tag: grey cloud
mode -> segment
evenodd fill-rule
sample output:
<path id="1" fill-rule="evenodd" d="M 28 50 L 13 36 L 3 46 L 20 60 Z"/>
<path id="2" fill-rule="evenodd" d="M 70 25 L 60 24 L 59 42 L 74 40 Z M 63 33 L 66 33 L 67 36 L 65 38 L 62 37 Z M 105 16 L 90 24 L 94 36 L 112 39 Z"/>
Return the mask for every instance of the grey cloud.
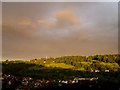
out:
<path id="1" fill-rule="evenodd" d="M 118 4 L 112 3 L 3 3 L 3 57 L 6 58 L 36 58 L 47 56 L 51 56 L 72 55 L 85 55 L 96 54 L 117 53 L 118 50 L 117 45 L 118 44 L 117 39 L 117 18 L 116 5 Z"/>

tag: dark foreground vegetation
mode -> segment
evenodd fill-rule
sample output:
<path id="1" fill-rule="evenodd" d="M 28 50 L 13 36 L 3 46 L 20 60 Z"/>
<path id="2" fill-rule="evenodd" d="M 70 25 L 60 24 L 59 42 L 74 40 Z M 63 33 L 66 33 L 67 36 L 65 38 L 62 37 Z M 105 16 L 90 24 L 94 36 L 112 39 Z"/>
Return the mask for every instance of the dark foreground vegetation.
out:
<path id="1" fill-rule="evenodd" d="M 115 55 L 103 55 L 87 56 L 89 57 L 83 56 L 67 56 L 56 58 L 51 58 L 53 57 L 47 58 L 35 59 L 28 61 L 11 61 L 7 60 L 2 62 L 2 90 L 52 90 L 54 89 L 65 90 L 69 89 L 74 90 L 120 90 L 120 55 Z"/>

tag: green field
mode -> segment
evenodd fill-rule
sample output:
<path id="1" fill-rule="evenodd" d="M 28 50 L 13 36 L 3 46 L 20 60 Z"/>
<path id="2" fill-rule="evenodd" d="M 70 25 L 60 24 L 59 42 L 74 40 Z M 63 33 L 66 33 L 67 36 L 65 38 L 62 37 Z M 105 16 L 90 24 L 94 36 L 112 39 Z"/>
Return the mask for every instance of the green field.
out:
<path id="1" fill-rule="evenodd" d="M 66 69 L 71 69 L 76 68 L 74 66 L 63 63 L 50 63 L 48 64 L 44 64 L 45 67 L 53 67 L 54 69 L 54 67 Z"/>

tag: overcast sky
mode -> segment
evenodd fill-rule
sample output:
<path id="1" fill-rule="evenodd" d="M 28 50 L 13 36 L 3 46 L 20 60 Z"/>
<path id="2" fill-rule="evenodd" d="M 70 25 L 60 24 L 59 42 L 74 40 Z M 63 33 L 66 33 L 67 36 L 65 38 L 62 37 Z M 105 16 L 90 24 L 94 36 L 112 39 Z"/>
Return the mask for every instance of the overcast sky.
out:
<path id="1" fill-rule="evenodd" d="M 55 57 L 67 55 L 85 55 L 106 54 L 114 54 L 118 53 L 118 20 L 118 3 L 109 2 L 105 3 L 96 2 L 83 2 L 66 2 L 68 3 L 62 2 L 64 3 L 56 2 L 50 2 L 52 3 L 44 2 L 27 2 L 19 3 L 21 2 L 11 3 L 4 2 L 2 7 L 3 11 L 2 10 L 3 17 L 3 27 L 2 31 L 3 39 L 2 43 L 3 47 L 3 59 L 27 59 L 38 58 L 48 56 L 48 57 L 52 56 Z"/>

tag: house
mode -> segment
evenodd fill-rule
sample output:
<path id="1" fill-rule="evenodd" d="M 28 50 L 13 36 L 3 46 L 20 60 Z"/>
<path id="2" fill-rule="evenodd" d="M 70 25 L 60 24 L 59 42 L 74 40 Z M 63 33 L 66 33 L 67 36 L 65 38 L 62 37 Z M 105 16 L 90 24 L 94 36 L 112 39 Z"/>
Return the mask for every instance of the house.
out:
<path id="1" fill-rule="evenodd" d="M 38 60 L 36 58 L 29 61 L 35 62 Z"/>
<path id="2" fill-rule="evenodd" d="M 46 63 L 46 61 L 45 59 L 43 63 Z"/>
<path id="3" fill-rule="evenodd" d="M 110 70 L 105 70 L 105 72 L 110 72 Z"/>
<path id="4" fill-rule="evenodd" d="M 100 72 L 100 70 L 96 70 L 93 72 Z"/>

